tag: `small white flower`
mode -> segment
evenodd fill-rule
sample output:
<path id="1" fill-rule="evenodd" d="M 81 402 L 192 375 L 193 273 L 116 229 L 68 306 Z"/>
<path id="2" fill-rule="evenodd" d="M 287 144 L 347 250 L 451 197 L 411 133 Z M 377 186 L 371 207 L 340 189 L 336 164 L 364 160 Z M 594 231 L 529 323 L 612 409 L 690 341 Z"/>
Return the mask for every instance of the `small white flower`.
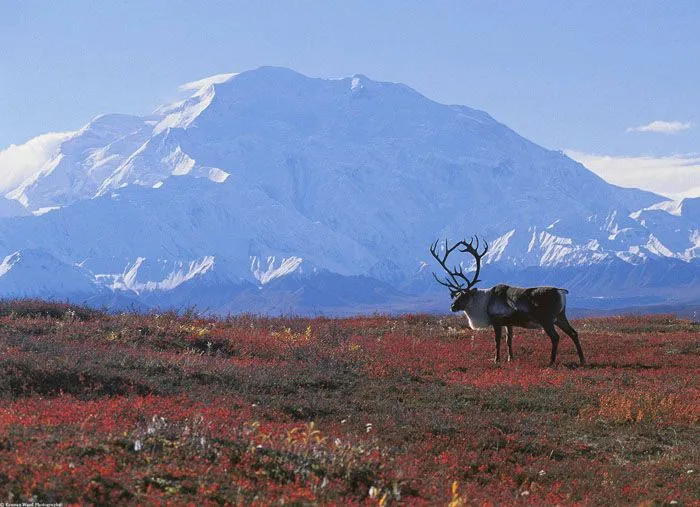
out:
<path id="1" fill-rule="evenodd" d="M 343 419 L 342 421 L 341 419 L 341 424 L 345 424 L 347 421 L 347 419 Z"/>
<path id="2" fill-rule="evenodd" d="M 372 423 L 366 423 L 366 432 L 369 433 L 372 429 Z"/>
<path id="3" fill-rule="evenodd" d="M 521 496 L 528 496 L 530 493 L 530 491 L 526 490 L 525 490 L 521 492 Z"/>
<path id="4" fill-rule="evenodd" d="M 135 442 L 134 440 L 134 450 L 135 452 L 139 452 L 142 448 L 142 443 L 140 440 L 136 440 Z"/>
<path id="5" fill-rule="evenodd" d="M 342 443 L 340 439 L 338 438 L 337 437 L 334 441 L 334 443 L 336 447 L 340 447 Z"/>
<path id="6" fill-rule="evenodd" d="M 201 437 L 200 438 L 200 442 L 199 442 L 202 447 L 205 447 L 206 443 L 206 440 L 204 436 L 203 436 Z"/>
<path id="7" fill-rule="evenodd" d="M 693 469 L 689 469 L 685 472 L 688 474 L 690 474 L 694 473 L 694 470 Z"/>
<path id="8" fill-rule="evenodd" d="M 546 474 L 545 470 L 540 470 L 538 473 L 539 476 L 541 477 L 546 475 Z"/>
<path id="9" fill-rule="evenodd" d="M 380 491 L 374 486 L 373 486 L 369 488 L 369 497 L 372 499 L 378 498 L 377 497 Z"/>

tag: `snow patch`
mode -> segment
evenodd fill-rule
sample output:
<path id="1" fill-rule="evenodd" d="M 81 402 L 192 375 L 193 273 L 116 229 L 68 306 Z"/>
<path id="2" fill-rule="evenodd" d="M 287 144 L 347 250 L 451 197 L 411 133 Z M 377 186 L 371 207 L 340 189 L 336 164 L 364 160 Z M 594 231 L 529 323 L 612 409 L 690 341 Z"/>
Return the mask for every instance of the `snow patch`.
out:
<path id="1" fill-rule="evenodd" d="M 354 76 L 351 82 L 351 89 L 352 91 L 356 91 L 360 90 L 365 86 L 363 86 L 361 78 L 356 76 L 355 78 Z"/>
<path id="2" fill-rule="evenodd" d="M 646 244 L 646 248 L 652 253 L 664 257 L 674 257 L 674 253 L 669 249 L 657 238 L 652 234 L 650 234 L 648 243 Z"/>
<path id="3" fill-rule="evenodd" d="M 629 264 L 635 265 L 639 265 L 645 262 L 648 257 L 645 253 L 641 252 L 641 249 L 637 246 L 632 246 L 626 251 L 620 251 L 615 253 L 616 257 L 620 259 Z"/>
<path id="4" fill-rule="evenodd" d="M 541 250 L 543 250 L 540 260 L 540 265 L 543 266 L 564 263 L 566 259 L 573 251 L 571 239 L 555 236 L 547 232 L 542 231 L 539 236 L 539 246 Z"/>
<path id="5" fill-rule="evenodd" d="M 97 280 L 103 282 L 106 286 L 115 291 L 129 291 L 139 294 L 143 292 L 164 291 L 169 291 L 190 280 L 209 271 L 214 266 L 215 256 L 206 256 L 199 260 L 192 261 L 186 266 L 181 262 L 176 263 L 178 268 L 169 273 L 167 277 L 160 281 L 137 282 L 137 278 L 138 272 L 146 259 L 143 257 L 138 257 L 132 265 L 127 264 L 123 273 L 118 275 L 104 274 L 95 275 Z"/>
<path id="6" fill-rule="evenodd" d="M 171 272 L 169 276 L 160 282 L 147 282 L 144 289 L 148 291 L 159 290 L 167 291 L 173 289 L 197 276 L 204 274 L 214 267 L 215 256 L 206 256 L 198 261 L 191 261 L 186 270 L 181 268 L 175 271 Z"/>
<path id="7" fill-rule="evenodd" d="M 109 150 L 110 146 L 107 146 L 94 151 L 88 158 L 92 165 L 93 170 L 105 165 L 115 160 L 119 159 L 119 155 L 115 154 L 109 154 Z"/>
<path id="8" fill-rule="evenodd" d="M 304 260 L 300 257 L 293 256 L 288 258 L 282 258 L 278 267 L 275 267 L 276 256 L 268 256 L 266 259 L 266 267 L 262 269 L 260 259 L 255 256 L 251 256 L 251 272 L 257 281 L 264 285 L 272 280 L 289 274 L 297 270 Z"/>
<path id="9" fill-rule="evenodd" d="M 154 134 L 158 134 L 170 128 L 185 128 L 191 124 L 211 103 L 215 95 L 214 88 L 210 87 L 201 95 L 196 95 L 191 98 L 176 104 L 176 108 L 154 127 Z"/>
<path id="10" fill-rule="evenodd" d="M 143 153 L 145 153 L 151 143 L 152 139 L 149 139 L 143 144 L 122 163 L 109 177 L 104 180 L 96 192 L 95 197 L 101 196 L 111 189 L 116 188 L 121 188 L 127 186 L 129 182 L 123 182 L 127 177 L 134 165 L 134 161 Z"/>
<path id="11" fill-rule="evenodd" d="M 661 210 L 666 212 L 672 215 L 681 217 L 682 213 L 682 201 L 668 200 L 670 201 L 663 201 L 646 208 L 644 210 Z"/>
<path id="12" fill-rule="evenodd" d="M 3 261 L 0 265 L 0 277 L 1 277 L 8 273 L 13 266 L 21 259 L 21 254 L 17 251 L 5 257 Z"/>
<path id="13" fill-rule="evenodd" d="M 19 201 L 25 208 L 29 208 L 29 200 L 25 192 L 25 191 L 37 181 L 51 173 L 56 168 L 63 158 L 64 154 L 59 154 L 44 164 L 38 172 L 28 178 L 18 187 L 6 195 L 7 198 Z"/>
<path id="14" fill-rule="evenodd" d="M 31 213 L 35 216 L 39 216 L 55 210 L 61 209 L 61 206 L 51 206 L 49 207 L 43 207 L 36 210 Z"/>
<path id="15" fill-rule="evenodd" d="M 124 286 L 136 292 L 138 292 L 135 287 L 138 270 L 142 264 L 146 259 L 143 257 L 138 257 L 134 264 L 129 269 L 125 270 L 123 277 Z"/>
<path id="16" fill-rule="evenodd" d="M 175 176 L 182 176 L 190 173 L 195 164 L 195 160 L 190 157 L 181 150 L 179 145 L 175 150 L 165 157 L 161 158 L 161 162 L 173 168 L 171 174 Z"/>
<path id="17" fill-rule="evenodd" d="M 213 182 L 218 183 L 224 183 L 230 175 L 229 173 L 220 169 L 216 168 L 210 168 L 209 170 L 208 179 Z"/>
<path id="18" fill-rule="evenodd" d="M 607 216 L 605 221 L 604 230 L 610 232 L 609 239 L 612 239 L 619 231 L 619 226 L 617 220 L 617 210 L 614 210 Z"/>
<path id="19" fill-rule="evenodd" d="M 534 228 L 528 247 L 528 253 L 533 255 L 532 259 L 540 267 L 587 265 L 600 263 L 609 258 L 610 254 L 603 251 L 598 239 L 590 239 L 584 244 L 576 244 L 572 238 L 557 236 L 552 234 L 546 230 L 539 232 Z"/>
<path id="20" fill-rule="evenodd" d="M 537 240 L 537 231 L 535 227 L 532 233 L 532 236 L 528 245 L 527 253 L 528 251 L 528 253 L 532 252 L 536 244 Z"/>
<path id="21" fill-rule="evenodd" d="M 182 91 L 195 91 L 189 98 L 171 105 L 163 107 L 157 110 L 158 113 L 167 115 L 154 128 L 154 134 L 158 134 L 169 128 L 186 128 L 210 105 L 214 98 L 215 94 L 215 90 L 214 85 L 225 82 L 236 76 L 235 72 L 228 74 L 221 74 L 184 84 L 178 88 Z"/>
<path id="22" fill-rule="evenodd" d="M 598 251 L 601 249 L 601 245 L 597 239 L 592 239 L 587 243 L 585 248 L 589 250 Z"/>
<path id="23" fill-rule="evenodd" d="M 515 233 L 515 228 L 490 243 L 489 246 L 489 250 L 485 258 L 487 262 L 491 263 L 500 261 L 503 257 L 510 240 Z"/>
<path id="24" fill-rule="evenodd" d="M 690 233 L 689 239 L 693 246 L 685 250 L 682 256 L 683 260 L 689 261 L 700 256 L 700 230 L 696 229 Z"/>

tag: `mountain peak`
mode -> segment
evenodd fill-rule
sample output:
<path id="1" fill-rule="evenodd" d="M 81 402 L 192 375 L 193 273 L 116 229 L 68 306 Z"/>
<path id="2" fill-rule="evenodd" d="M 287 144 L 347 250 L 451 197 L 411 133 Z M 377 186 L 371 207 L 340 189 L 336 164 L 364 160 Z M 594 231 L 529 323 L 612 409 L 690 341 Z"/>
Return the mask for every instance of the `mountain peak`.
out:
<path id="1" fill-rule="evenodd" d="M 514 283 L 559 284 L 593 296 L 603 286 L 635 294 L 652 276 L 637 276 L 649 259 L 659 263 L 657 273 L 686 273 L 686 281 L 696 276 L 700 244 L 698 201 L 683 201 L 682 213 L 666 204 L 652 207 L 663 199 L 650 193 L 614 187 L 567 157 L 535 145 L 482 112 L 432 101 L 406 85 L 372 80 L 361 73 L 339 79 L 312 78 L 282 67 L 262 67 L 248 71 L 213 75 L 181 86 L 187 98 L 159 109 L 153 116 L 101 115 L 79 132 L 46 145 L 35 178 L 23 180 L 18 188 L 31 213 L 61 205 L 61 211 L 0 222 L 0 257 L 7 269 L 0 282 L 6 293 L 34 282 L 31 277 L 63 269 L 65 283 L 83 287 L 85 277 L 101 291 L 128 290 L 137 270 L 139 287 L 153 287 L 147 298 L 155 305 L 200 304 L 204 292 L 210 303 L 231 309 L 225 298 L 248 285 L 273 297 L 297 297 L 296 285 L 317 288 L 333 279 L 333 293 L 349 289 L 353 275 L 380 280 L 398 291 L 431 291 L 431 281 L 420 268 L 430 259 L 426 247 L 437 237 L 456 239 L 478 234 L 493 244 L 486 272 L 488 280 Z M 26 257 L 32 248 L 48 252 L 56 261 Z M 288 290 L 287 296 L 274 296 L 272 290 Z M 328 303 L 318 298 L 319 312 Z M 586 274 L 597 268 L 601 278 Z"/>

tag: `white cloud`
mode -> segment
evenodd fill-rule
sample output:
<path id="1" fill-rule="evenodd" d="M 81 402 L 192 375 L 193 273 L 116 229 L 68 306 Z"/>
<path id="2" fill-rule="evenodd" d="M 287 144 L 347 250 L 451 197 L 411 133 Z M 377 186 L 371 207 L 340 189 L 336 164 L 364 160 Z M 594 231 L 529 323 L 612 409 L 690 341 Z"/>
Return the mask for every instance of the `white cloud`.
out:
<path id="1" fill-rule="evenodd" d="M 665 157 L 617 157 L 591 154 L 570 150 L 565 150 L 566 155 L 581 163 L 607 181 L 618 186 L 645 189 L 675 199 L 700 196 L 700 155 L 676 155 Z"/>
<path id="2" fill-rule="evenodd" d="M 229 80 L 237 75 L 237 73 L 229 73 L 225 74 L 220 74 L 183 84 L 184 85 L 179 86 L 179 91 L 200 91 L 207 88 L 212 85 L 221 83 L 225 82 Z"/>
<path id="3" fill-rule="evenodd" d="M 656 120 L 644 125 L 627 128 L 627 132 L 647 132 L 669 134 L 674 134 L 690 129 L 693 125 L 689 122 Z"/>
<path id="4" fill-rule="evenodd" d="M 36 137 L 21 145 L 12 145 L 0 151 L 0 194 L 4 195 L 18 186 L 27 178 L 37 173 L 45 163 L 49 161 L 56 155 L 61 143 L 73 134 L 73 132 L 62 132 L 60 133 L 49 133 Z"/>

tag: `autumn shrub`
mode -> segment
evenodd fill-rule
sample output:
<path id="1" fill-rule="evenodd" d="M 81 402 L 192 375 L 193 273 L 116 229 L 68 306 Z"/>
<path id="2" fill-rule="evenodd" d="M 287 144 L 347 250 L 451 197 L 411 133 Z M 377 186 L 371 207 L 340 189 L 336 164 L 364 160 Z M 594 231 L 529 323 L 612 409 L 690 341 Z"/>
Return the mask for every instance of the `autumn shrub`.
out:
<path id="1" fill-rule="evenodd" d="M 573 344 L 562 336 L 559 365 L 548 368 L 549 340 L 540 330 L 516 330 L 514 362 L 493 363 L 493 332 L 470 330 L 459 317 L 422 315 L 389 316 L 379 315 L 334 319 L 240 315 L 214 320 L 195 313 L 84 313 L 64 304 L 21 300 L 0 305 L 0 502 L 62 502 L 66 504 L 273 504 L 542 505 L 575 504 L 585 505 L 695 503 L 700 501 L 698 450 L 700 344 L 698 324 L 668 316 L 633 316 L 575 321 L 590 365 L 579 368 Z"/>

